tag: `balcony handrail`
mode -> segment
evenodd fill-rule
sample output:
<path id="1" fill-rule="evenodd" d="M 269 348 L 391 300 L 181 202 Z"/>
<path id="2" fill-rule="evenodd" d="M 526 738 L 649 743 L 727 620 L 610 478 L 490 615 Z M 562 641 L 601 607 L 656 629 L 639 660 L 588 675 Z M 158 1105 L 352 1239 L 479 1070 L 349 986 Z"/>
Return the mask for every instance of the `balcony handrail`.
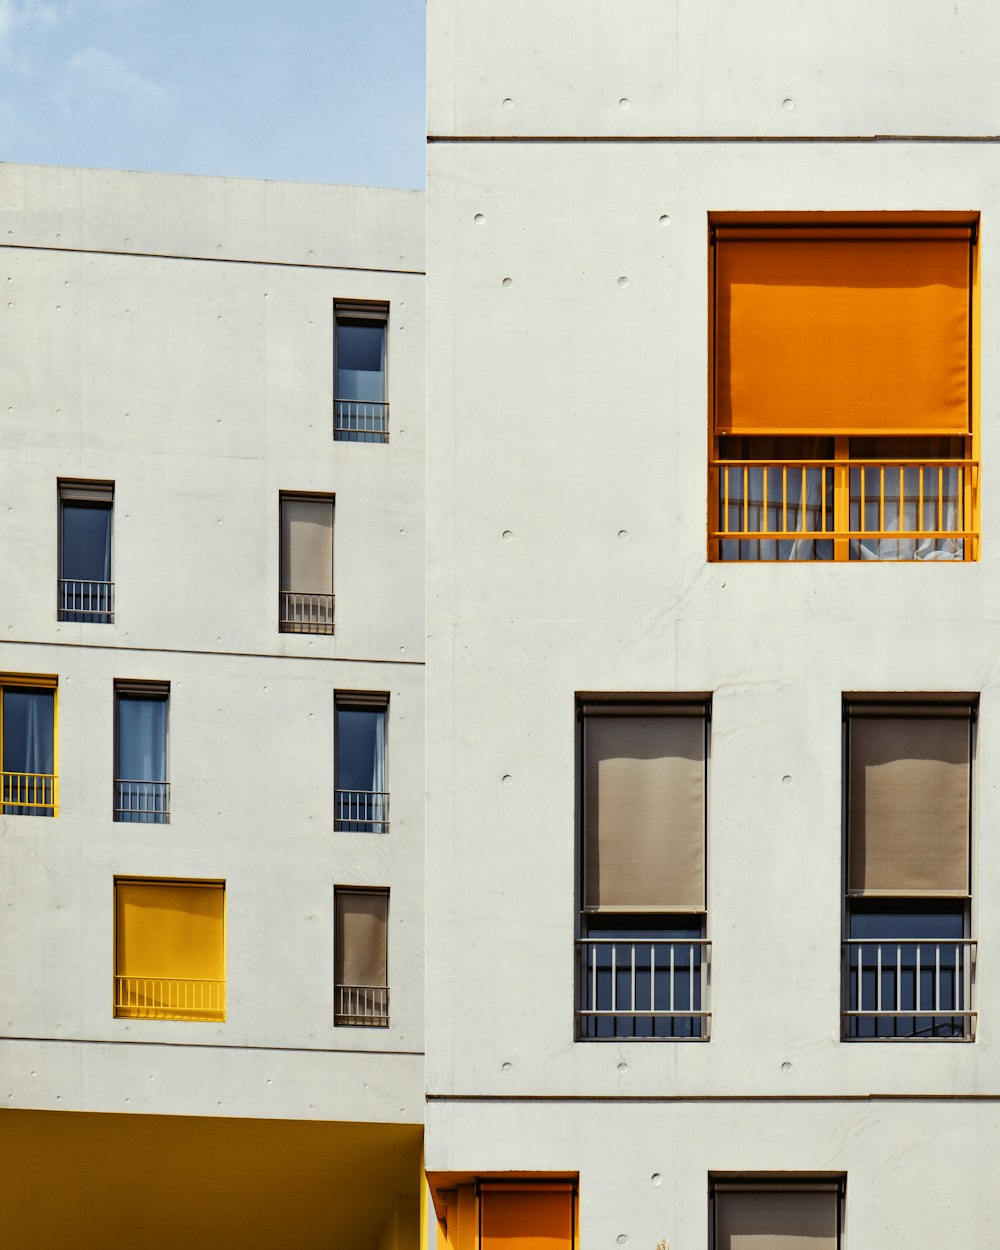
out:
<path id="1" fill-rule="evenodd" d="M 707 947 L 711 945 L 711 939 L 705 938 L 613 938 L 582 937 L 575 940 L 578 946 L 606 945 L 659 946 L 700 946 Z"/>
<path id="2" fill-rule="evenodd" d="M 58 590 L 57 615 L 60 620 L 71 619 L 78 617 L 97 617 L 104 618 L 99 623 L 113 623 L 114 613 L 114 594 L 115 582 L 110 580 L 71 578 L 60 577 L 57 582 Z"/>
<path id="3" fill-rule="evenodd" d="M 166 823 L 170 813 L 171 783 L 167 780 L 156 780 L 115 778 L 113 807 L 115 815 L 135 816 L 144 816 L 163 819 L 152 820 L 146 823 Z"/>
<path id="4" fill-rule="evenodd" d="M 389 986 L 353 985 L 337 983 L 335 987 L 336 1004 L 334 1014 L 335 1024 L 387 1027 L 389 1023 Z"/>
<path id="5" fill-rule="evenodd" d="M 817 459 L 788 457 L 765 459 L 722 458 L 710 460 L 710 467 L 812 467 L 859 467 L 892 466 L 906 468 L 935 467 L 965 467 L 978 468 L 981 462 L 977 459 L 940 457 L 903 458 L 899 457 L 873 457 L 836 459 L 830 457 Z"/>
<path id="6" fill-rule="evenodd" d="M 640 1040 L 663 1040 L 663 1035 L 636 1032 L 636 1021 L 651 1021 L 671 1022 L 670 1040 L 688 1041 L 708 1040 L 711 1012 L 703 1003 L 708 984 L 710 938 L 657 937 L 584 937 L 574 940 L 579 956 L 577 1021 L 609 1021 L 616 1037 L 631 1037 Z M 673 1028 L 687 1020 L 690 1033 L 677 1035 Z M 586 1032 L 583 1040 L 610 1040 Z M 649 1006 L 637 1006 L 638 1001 L 648 1001 Z M 606 952 L 599 967 L 599 953 Z M 619 1024 L 627 1031 L 619 1032 Z"/>
<path id="7" fill-rule="evenodd" d="M 222 978 L 204 978 L 145 976 L 126 974 L 114 974 L 114 1015 L 123 1018 L 161 1018 L 223 1020 L 226 1009 L 226 980 Z"/>
<path id="8" fill-rule="evenodd" d="M 40 773 L 11 770 L 1 770 L 0 775 L 0 804 L 3 808 L 12 807 L 34 807 L 54 811 L 58 808 L 58 775 L 54 773 Z"/>
<path id="9" fill-rule="evenodd" d="M 954 1028 L 944 1037 L 973 1039 L 978 1012 L 972 1005 L 975 977 L 977 942 L 975 938 L 873 937 L 842 938 L 843 968 L 843 1002 L 841 1014 L 847 1038 L 854 1040 L 902 1040 L 927 1037 L 928 1028 L 911 1028 L 901 1033 L 870 1033 L 858 1033 L 852 1022 L 869 1021 L 928 1021 L 934 1033 L 949 1021 L 962 1021 L 961 1032 Z"/>
<path id="10" fill-rule="evenodd" d="M 898 946 L 903 947 L 921 945 L 925 946 L 960 947 L 972 948 L 974 952 L 978 944 L 978 939 L 972 938 L 910 937 L 901 938 L 885 937 L 868 937 L 866 938 L 850 938 L 842 939 L 841 945 L 845 947 L 856 946 Z"/>
<path id="11" fill-rule="evenodd" d="M 331 634 L 335 632 L 335 594 L 331 592 L 292 590 L 280 590 L 279 595 L 279 628 L 281 632 L 326 633 Z"/>

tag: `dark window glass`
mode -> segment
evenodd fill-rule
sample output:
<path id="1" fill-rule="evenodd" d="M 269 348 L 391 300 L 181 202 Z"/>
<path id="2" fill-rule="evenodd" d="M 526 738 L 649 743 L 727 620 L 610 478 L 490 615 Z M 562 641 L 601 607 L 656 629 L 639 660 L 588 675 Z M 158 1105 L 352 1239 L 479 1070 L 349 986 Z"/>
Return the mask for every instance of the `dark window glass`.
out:
<path id="1" fill-rule="evenodd" d="M 3 770 L 3 813 L 11 815 L 52 815 L 54 803 L 54 690 L 4 689 L 2 697 Z"/>
<path id="2" fill-rule="evenodd" d="M 373 320 L 337 321 L 337 399 L 382 403 L 385 398 L 385 323 Z"/>
<path id="3" fill-rule="evenodd" d="M 388 832 L 388 799 L 386 775 L 385 707 L 357 708 L 338 707 L 336 719 L 337 750 L 336 767 L 336 829 L 344 831 L 367 832 Z"/>
<path id="4" fill-rule="evenodd" d="M 108 504 L 65 501 L 61 506 L 62 521 L 59 617 L 63 620 L 109 623 L 113 622 L 113 604 L 111 574 L 111 549 L 112 507 Z"/>
<path id="5" fill-rule="evenodd" d="M 167 700 L 166 696 L 120 695 L 118 699 L 115 794 L 115 820 L 133 823 L 166 823 L 169 816 L 169 788 L 167 780 Z"/>

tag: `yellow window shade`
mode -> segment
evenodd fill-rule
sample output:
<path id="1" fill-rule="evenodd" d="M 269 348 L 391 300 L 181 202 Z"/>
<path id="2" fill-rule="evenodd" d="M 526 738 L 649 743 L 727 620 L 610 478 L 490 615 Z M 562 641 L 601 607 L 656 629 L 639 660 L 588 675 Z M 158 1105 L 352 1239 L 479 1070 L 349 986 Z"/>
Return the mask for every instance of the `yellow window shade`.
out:
<path id="1" fill-rule="evenodd" d="M 116 973 L 119 977 L 191 980 L 221 980 L 225 978 L 224 933 L 224 886 L 220 884 L 161 882 L 120 882 L 116 882 Z"/>
<path id="2" fill-rule="evenodd" d="M 970 315 L 970 231 L 968 227 L 824 228 L 719 227 L 716 238 L 715 350 L 715 429 L 718 434 L 918 434 L 963 435 L 969 433 Z"/>
<path id="3" fill-rule="evenodd" d="M 573 1250 L 573 1215 L 574 1194 L 569 1184 L 551 1186 L 525 1187 L 520 1189 L 483 1187 L 480 1200 L 481 1241 L 479 1250 Z"/>

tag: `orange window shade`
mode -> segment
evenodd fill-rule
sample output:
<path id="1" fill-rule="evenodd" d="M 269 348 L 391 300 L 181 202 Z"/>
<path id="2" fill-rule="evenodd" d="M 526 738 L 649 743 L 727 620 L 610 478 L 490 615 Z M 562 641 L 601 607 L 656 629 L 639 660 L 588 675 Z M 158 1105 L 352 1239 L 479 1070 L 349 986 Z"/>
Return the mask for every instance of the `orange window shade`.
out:
<path id="1" fill-rule="evenodd" d="M 224 886 L 197 883 L 136 882 L 118 881 L 116 887 L 116 974 L 121 977 L 224 980 Z"/>
<path id="2" fill-rule="evenodd" d="M 719 226 L 716 244 L 715 355 L 715 417 L 717 434 L 920 434 L 963 435 L 969 432 L 970 310 L 970 230 L 963 227 L 769 229 Z"/>
<path id="3" fill-rule="evenodd" d="M 483 1188 L 480 1201 L 481 1238 L 479 1250 L 573 1250 L 573 1207 L 574 1197 L 571 1186 L 562 1186 L 518 1189 Z"/>

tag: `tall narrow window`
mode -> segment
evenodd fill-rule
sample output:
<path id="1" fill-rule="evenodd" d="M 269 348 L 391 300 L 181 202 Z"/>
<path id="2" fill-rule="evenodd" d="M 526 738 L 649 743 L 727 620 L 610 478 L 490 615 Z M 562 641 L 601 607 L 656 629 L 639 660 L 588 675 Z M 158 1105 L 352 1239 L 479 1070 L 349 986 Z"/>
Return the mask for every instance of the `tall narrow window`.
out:
<path id="1" fill-rule="evenodd" d="M 707 727 L 708 703 L 627 702 L 609 697 L 580 701 L 582 841 L 581 906 L 579 935 L 577 1037 L 583 1039 L 645 1038 L 707 1040 L 709 1032 L 706 986 L 708 955 L 705 872 Z"/>
<path id="2" fill-rule="evenodd" d="M 388 1027 L 389 1021 L 389 994 L 387 972 L 387 927 L 389 894 L 387 890 L 338 888 L 335 893 L 335 1025 Z"/>
<path id="3" fill-rule="evenodd" d="M 220 882 L 116 879 L 115 884 L 115 980 L 114 1013 L 118 1017 L 218 1021 L 226 1019 L 225 950 L 225 886 Z"/>
<path id="4" fill-rule="evenodd" d="M 379 443 L 388 441 L 388 407 L 386 385 L 386 343 L 389 305 L 385 303 L 336 301 L 335 310 L 335 407 L 334 438 L 339 441 Z"/>
<path id="5" fill-rule="evenodd" d="M 346 692 L 336 694 L 335 827 L 336 831 L 389 833 L 389 797 L 386 762 L 387 747 L 386 728 L 388 695 Z"/>
<path id="6" fill-rule="evenodd" d="M 59 504 L 60 508 L 58 609 L 58 620 L 100 623 L 112 623 L 114 619 L 114 584 L 112 574 L 112 537 L 113 483 L 64 481 L 59 483 Z"/>
<path id="7" fill-rule="evenodd" d="M 723 214 L 712 225 L 714 280 L 713 381 L 710 559 L 754 561 L 851 560 L 862 561 L 953 561 L 978 558 L 978 436 L 973 407 L 973 281 L 977 222 L 968 215 L 897 219 L 888 213 L 851 223 L 814 213 L 768 220 L 752 215 L 736 221 Z"/>
<path id="8" fill-rule="evenodd" d="M 168 823 L 170 812 L 170 789 L 167 770 L 167 736 L 169 683 L 116 682 L 116 697 L 114 815 L 116 821 L 135 823 Z"/>
<path id="9" fill-rule="evenodd" d="M 56 677 L 0 673 L 0 726 L 2 809 L 3 815 L 55 816 L 58 812 L 58 796 L 55 730 L 57 683 Z"/>
<path id="10" fill-rule="evenodd" d="M 712 1206 L 712 1250 L 841 1250 L 844 1178 L 815 1178 L 790 1176 L 781 1178 L 756 1178 L 712 1179 L 710 1186 Z"/>
<path id="11" fill-rule="evenodd" d="M 846 704 L 847 835 L 843 1007 L 843 1036 L 853 1040 L 901 1040 L 971 1039 L 976 1031 L 972 997 L 976 945 L 971 935 L 971 770 L 975 704 L 969 700 L 947 704 L 869 703 L 853 700 Z"/>
<path id="12" fill-rule="evenodd" d="M 334 630 L 333 555 L 334 497 L 285 494 L 280 497 L 280 570 L 279 629 L 284 632 L 333 634 Z"/>

